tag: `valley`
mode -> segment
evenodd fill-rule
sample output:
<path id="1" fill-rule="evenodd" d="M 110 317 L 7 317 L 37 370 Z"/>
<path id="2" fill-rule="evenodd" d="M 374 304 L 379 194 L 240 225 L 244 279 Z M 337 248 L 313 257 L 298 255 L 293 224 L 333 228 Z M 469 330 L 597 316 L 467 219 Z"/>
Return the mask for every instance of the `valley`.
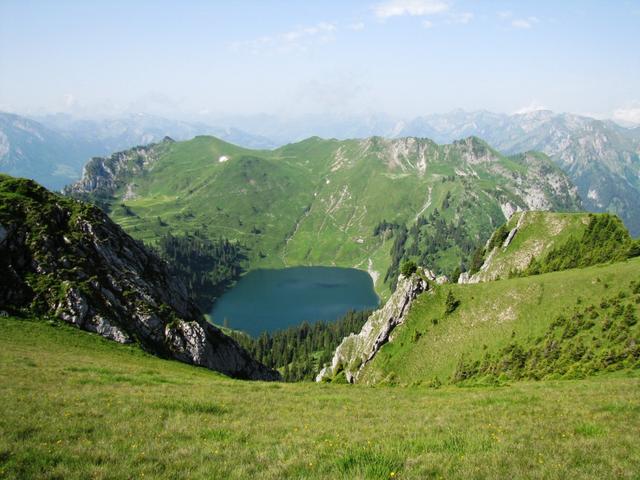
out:
<path id="1" fill-rule="evenodd" d="M 327 0 L 320 2 L 89 1 L 0 0 L 0 480 L 262 479 L 269 480 L 640 480 L 640 71 L 639 0 L 596 2 L 425 0 Z"/>
<path id="2" fill-rule="evenodd" d="M 543 154 L 531 153 L 504 157 L 481 140 L 473 137 L 448 145 L 438 145 L 427 139 L 412 138 L 389 140 L 376 137 L 362 140 L 324 140 L 316 137 L 271 151 L 250 151 L 208 136 L 185 142 L 166 141 L 140 149 L 134 149 L 88 163 L 84 178 L 64 191 L 69 195 L 94 202 L 108 210 L 112 218 L 134 237 L 152 244 L 165 233 L 188 234 L 198 230 L 209 238 L 225 237 L 246 247 L 250 268 L 317 265 L 367 269 L 376 280 L 374 287 L 382 298 L 388 297 L 406 249 L 440 274 L 449 274 L 469 261 L 475 247 L 517 209 L 546 209 L 574 211 L 581 208 L 580 199 L 567 177 Z"/>

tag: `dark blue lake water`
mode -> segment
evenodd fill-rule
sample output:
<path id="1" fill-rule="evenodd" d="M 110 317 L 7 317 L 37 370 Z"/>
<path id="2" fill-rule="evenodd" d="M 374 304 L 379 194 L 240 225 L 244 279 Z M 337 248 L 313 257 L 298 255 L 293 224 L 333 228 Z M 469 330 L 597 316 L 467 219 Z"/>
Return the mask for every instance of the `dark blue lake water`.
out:
<path id="1" fill-rule="evenodd" d="M 258 336 L 264 331 L 280 330 L 304 322 L 327 321 L 336 320 L 350 310 L 372 309 L 377 307 L 379 300 L 373 288 L 372 278 L 365 272 L 356 269 L 329 267 L 293 267 L 295 268 L 254 270 L 248 273 L 230 290 L 220 297 L 214 306 L 211 315 L 214 323 L 221 325 L 227 324 L 230 328 L 244 331 L 254 336 Z"/>

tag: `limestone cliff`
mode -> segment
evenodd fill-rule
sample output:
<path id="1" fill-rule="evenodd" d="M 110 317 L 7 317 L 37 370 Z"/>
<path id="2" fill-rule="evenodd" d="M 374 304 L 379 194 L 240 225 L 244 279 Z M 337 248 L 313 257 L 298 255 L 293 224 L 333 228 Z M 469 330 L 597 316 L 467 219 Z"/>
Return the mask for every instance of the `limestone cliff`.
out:
<path id="1" fill-rule="evenodd" d="M 271 380 L 279 379 L 279 375 L 256 361 L 233 340 L 205 321 L 180 280 L 171 276 L 166 264 L 141 244 L 130 237 L 97 208 L 50 192 L 31 181 L 0 175 L 0 309 L 18 313 L 55 317 L 84 330 L 94 332 L 120 343 L 136 342 L 149 352 L 207 368 L 240 378 Z"/>
<path id="2" fill-rule="evenodd" d="M 372 360 L 381 347 L 390 340 L 391 334 L 395 327 L 403 323 L 414 299 L 428 288 L 428 281 L 436 281 L 435 277 L 430 271 L 426 270 L 408 278 L 400 276 L 396 290 L 384 306 L 372 314 L 364 325 L 359 333 L 345 337 L 335 352 L 330 366 L 323 368 L 316 378 L 318 382 L 332 379 L 344 373 L 346 380 L 350 383 L 355 383 L 358 379 L 359 374 L 367 363 Z"/>

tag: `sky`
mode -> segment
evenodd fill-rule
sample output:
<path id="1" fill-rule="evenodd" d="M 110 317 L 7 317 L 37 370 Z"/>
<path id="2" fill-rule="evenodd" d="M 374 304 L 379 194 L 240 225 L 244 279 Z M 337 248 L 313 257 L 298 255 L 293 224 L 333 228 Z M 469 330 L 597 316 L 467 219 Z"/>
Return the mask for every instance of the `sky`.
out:
<path id="1" fill-rule="evenodd" d="M 139 112 L 184 118 L 195 115 L 218 114 L 248 115 L 262 113 L 286 116 L 309 114 L 355 115 L 380 113 L 404 117 L 446 112 L 459 108 L 509 113 L 544 108 L 640 123 L 640 0 L 574 1 L 466 1 L 458 0 L 188 1 L 64 1 L 0 0 L 0 110 L 21 113 L 67 112 L 86 116 Z"/>

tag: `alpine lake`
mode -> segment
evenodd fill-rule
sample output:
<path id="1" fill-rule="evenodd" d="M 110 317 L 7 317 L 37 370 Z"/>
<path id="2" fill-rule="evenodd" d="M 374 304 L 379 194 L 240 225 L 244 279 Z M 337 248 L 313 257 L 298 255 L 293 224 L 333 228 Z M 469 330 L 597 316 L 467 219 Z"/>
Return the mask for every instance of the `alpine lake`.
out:
<path id="1" fill-rule="evenodd" d="M 285 329 L 305 322 L 330 321 L 338 319 L 350 310 L 376 309 L 380 302 L 374 290 L 372 279 L 366 272 L 352 268 L 322 267 L 313 267 L 296 267 L 280 269 L 262 269 L 250 271 L 216 301 L 210 314 L 212 320 L 215 324 L 246 332 L 256 338 L 262 333 Z"/>

